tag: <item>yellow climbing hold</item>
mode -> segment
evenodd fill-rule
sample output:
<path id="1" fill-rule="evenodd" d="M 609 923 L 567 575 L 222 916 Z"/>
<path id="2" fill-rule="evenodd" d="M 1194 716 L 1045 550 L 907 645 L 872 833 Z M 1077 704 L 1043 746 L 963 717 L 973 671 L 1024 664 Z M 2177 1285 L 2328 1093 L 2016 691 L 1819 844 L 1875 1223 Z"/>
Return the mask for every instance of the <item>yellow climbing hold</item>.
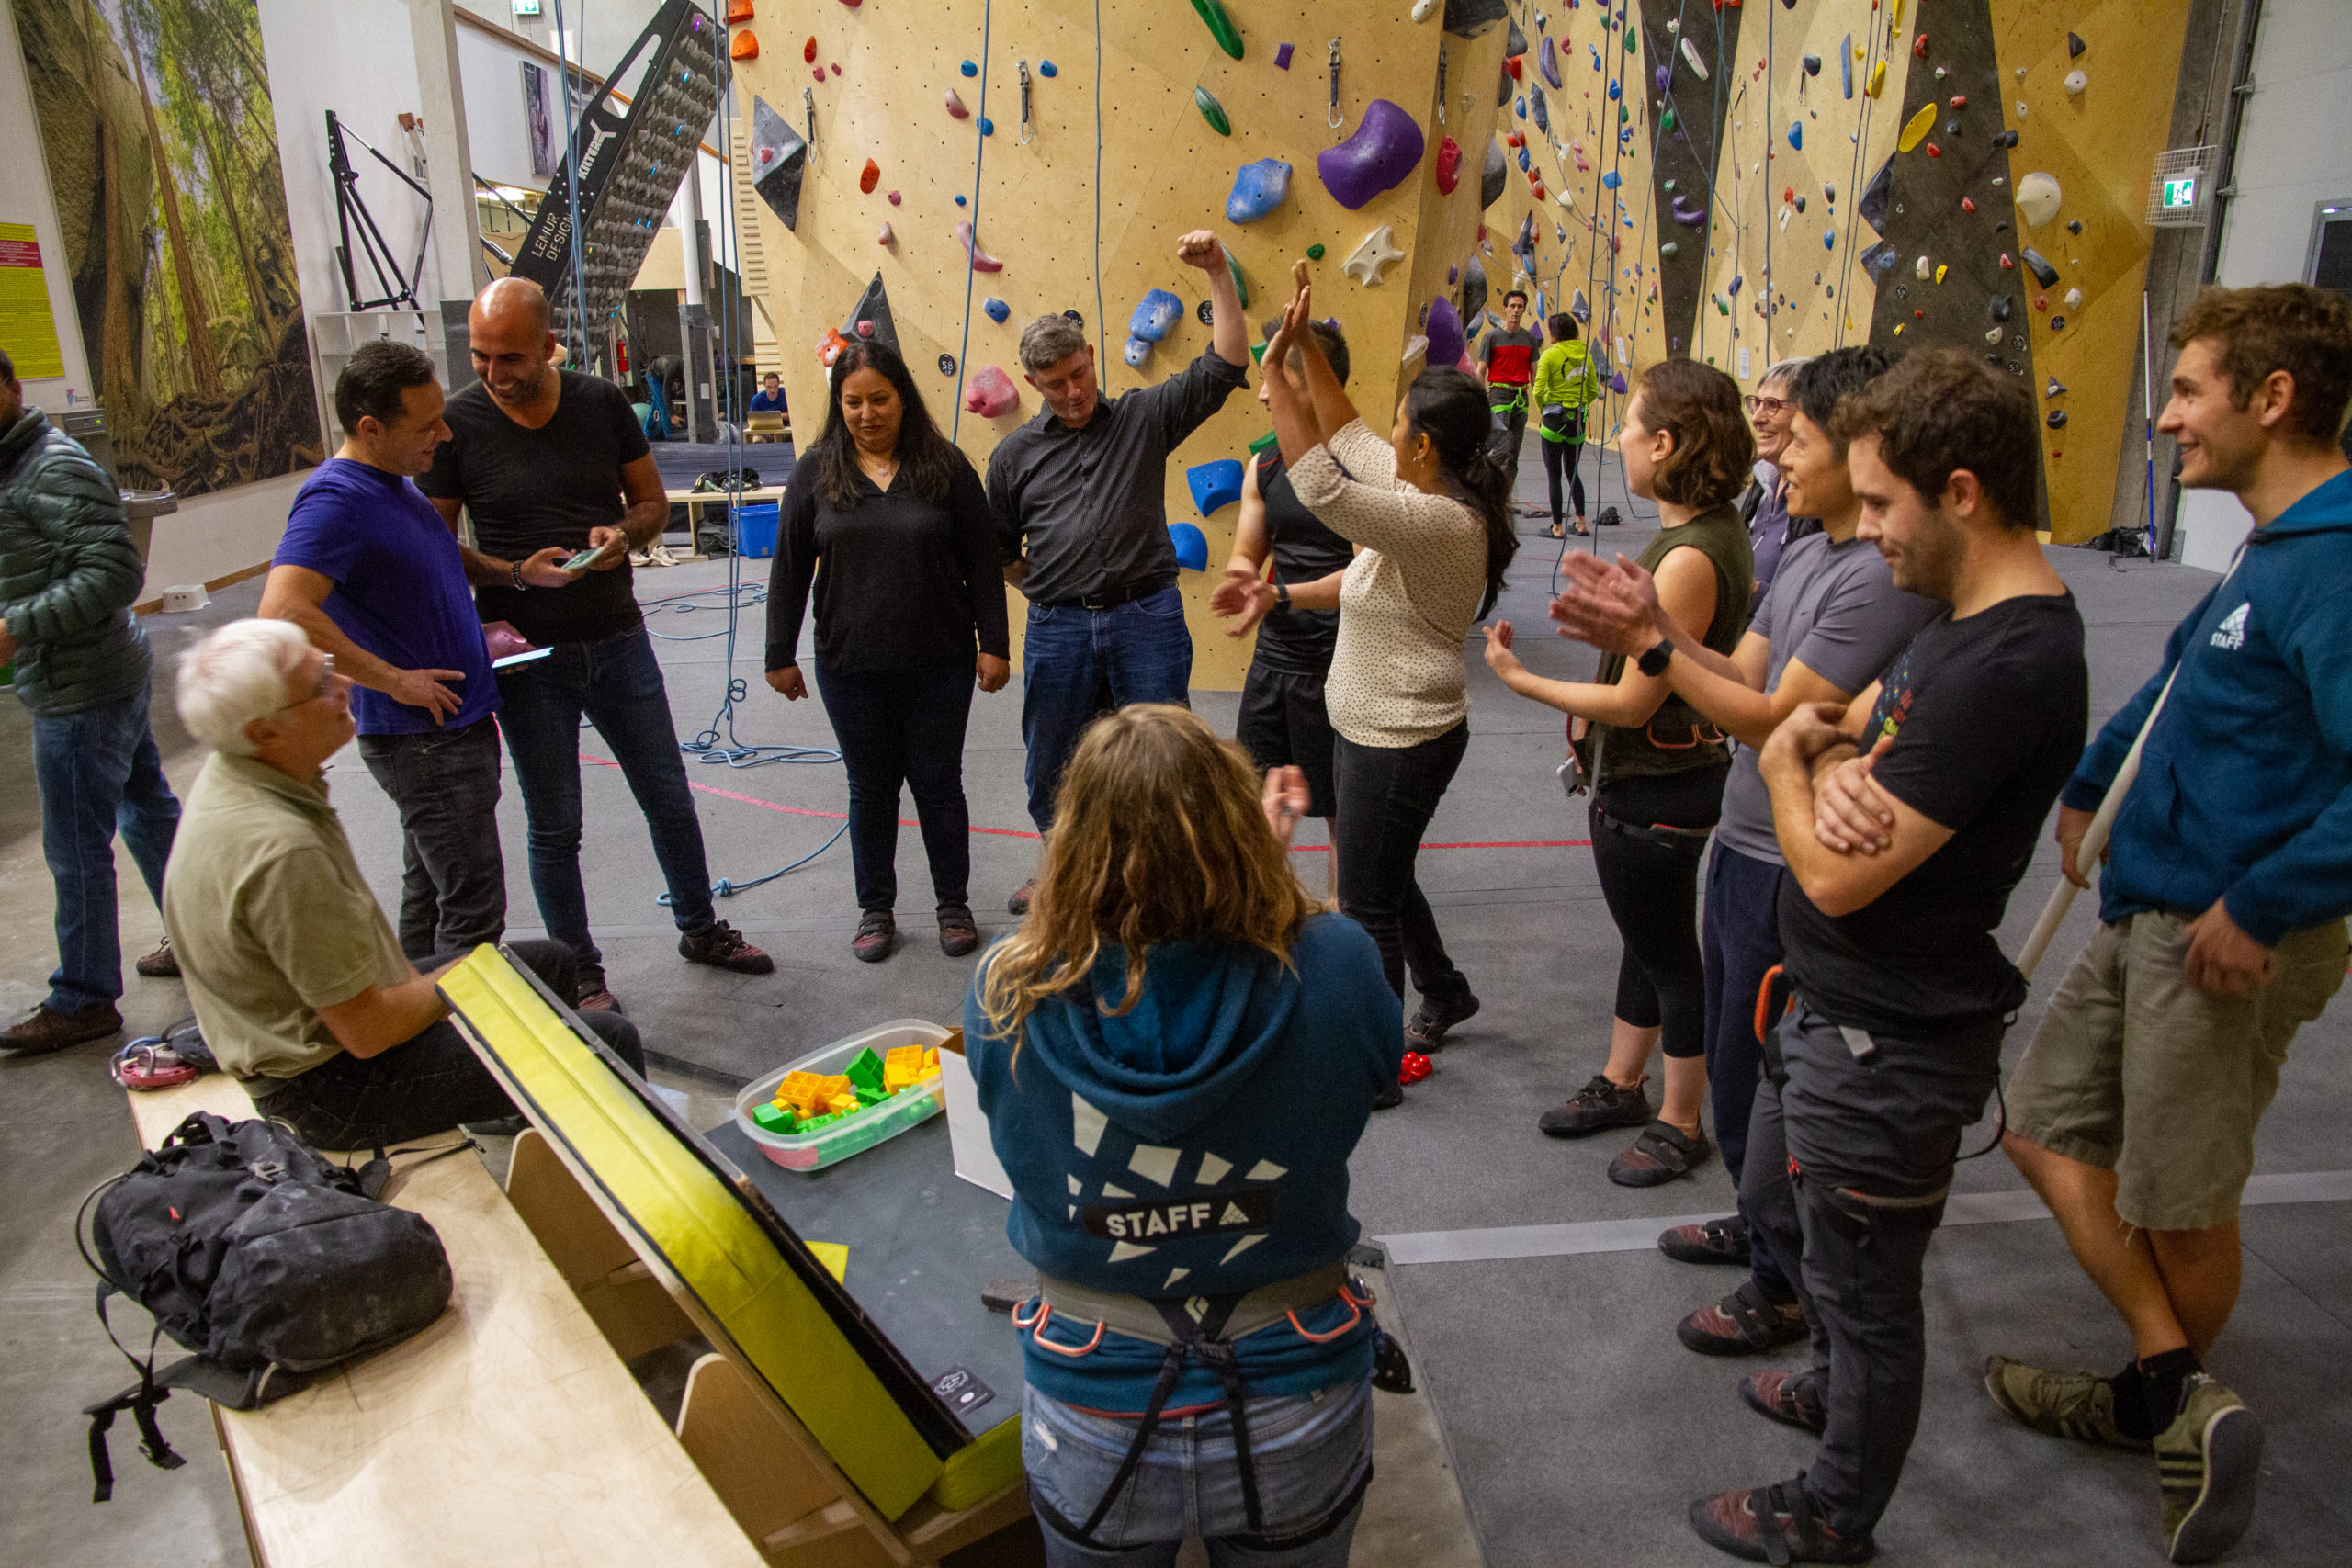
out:
<path id="1" fill-rule="evenodd" d="M 1948 269 L 1946 265 L 1939 265 L 1935 271 L 1934 282 L 1939 287 L 1943 282 Z"/>
<path id="2" fill-rule="evenodd" d="M 1886 72 L 1886 62 L 1883 60 L 1872 65 L 1867 83 L 1865 90 L 1867 96 L 1874 99 L 1880 96 Z"/>
<path id="3" fill-rule="evenodd" d="M 1904 152 L 1911 152 L 1933 128 L 1939 107 L 1931 101 L 1923 105 L 1905 126 L 1898 140 L 1898 151 Z M 1876 80 L 1875 74 L 1872 79 L 1871 93 L 1875 96 Z"/>

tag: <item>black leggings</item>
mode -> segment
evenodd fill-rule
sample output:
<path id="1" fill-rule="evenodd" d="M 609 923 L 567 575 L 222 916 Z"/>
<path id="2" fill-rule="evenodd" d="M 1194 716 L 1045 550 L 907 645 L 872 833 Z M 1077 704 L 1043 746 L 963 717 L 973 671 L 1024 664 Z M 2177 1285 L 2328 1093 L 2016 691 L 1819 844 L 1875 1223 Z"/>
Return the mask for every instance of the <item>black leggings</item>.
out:
<path id="1" fill-rule="evenodd" d="M 1673 775 L 1621 777 L 1608 781 L 1589 808 L 1593 853 L 1601 890 L 1623 942 L 1614 1017 L 1636 1028 L 1661 1028 L 1663 1054 L 1673 1058 L 1700 1058 L 1705 1052 L 1705 977 L 1697 926 L 1698 886 L 1704 840 L 1694 834 L 1666 842 L 1629 833 L 1626 829 L 1710 829 L 1718 821 L 1728 763 Z"/>
<path id="2" fill-rule="evenodd" d="M 1417 883 L 1416 862 L 1423 833 L 1467 750 L 1467 720 L 1439 737 L 1404 749 L 1360 746 L 1341 736 L 1335 739 L 1336 849 L 1339 905 L 1373 936 L 1381 952 L 1385 976 L 1401 1000 L 1408 972 L 1422 998 L 1449 1004 L 1469 994 L 1469 983 L 1447 955 L 1430 908 Z"/>
<path id="3" fill-rule="evenodd" d="M 1563 525 L 1562 484 L 1564 469 L 1573 502 L 1571 515 L 1580 518 L 1586 514 L 1585 493 L 1578 472 L 1582 442 L 1576 441 L 1555 441 L 1540 437 L 1544 462 L 1548 482 L 1553 525 L 1556 527 Z"/>

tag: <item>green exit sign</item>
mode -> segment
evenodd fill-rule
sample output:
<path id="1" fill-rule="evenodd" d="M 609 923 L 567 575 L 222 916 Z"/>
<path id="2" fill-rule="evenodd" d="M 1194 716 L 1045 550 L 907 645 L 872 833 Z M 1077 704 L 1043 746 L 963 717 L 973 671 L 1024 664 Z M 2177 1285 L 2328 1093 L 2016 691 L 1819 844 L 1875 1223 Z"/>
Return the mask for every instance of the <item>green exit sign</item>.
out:
<path id="1" fill-rule="evenodd" d="M 2165 179 L 2163 183 L 2163 205 L 2166 210 L 2187 210 L 2196 207 L 2198 176 L 2194 174 Z"/>
<path id="2" fill-rule="evenodd" d="M 535 17 L 541 15 L 541 0 L 513 0 L 513 11 L 515 16 Z"/>

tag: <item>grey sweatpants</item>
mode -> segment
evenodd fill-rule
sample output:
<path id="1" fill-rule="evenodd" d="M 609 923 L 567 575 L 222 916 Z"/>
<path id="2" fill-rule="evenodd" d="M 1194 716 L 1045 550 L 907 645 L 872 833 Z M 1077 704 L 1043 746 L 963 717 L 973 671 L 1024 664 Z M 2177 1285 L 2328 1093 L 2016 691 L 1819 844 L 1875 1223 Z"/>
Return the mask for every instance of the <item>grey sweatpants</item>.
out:
<path id="1" fill-rule="evenodd" d="M 1775 1258 L 1802 1260 L 1793 1274 L 1812 1338 L 1817 1390 L 1828 1421 L 1804 1486 L 1817 1512 L 1849 1540 L 1869 1533 L 1892 1499 L 1918 1423 L 1924 1368 L 1923 1258 L 1939 1220 L 1963 1129 L 1977 1120 L 1996 1082 L 2003 1026 L 1998 1019 L 1943 1033 L 1932 1042 L 1846 1032 L 1801 1003 L 1775 1030 L 1784 1077 L 1769 1076 L 1755 1097 L 1741 1193 L 1750 1224 L 1762 1226 Z"/>

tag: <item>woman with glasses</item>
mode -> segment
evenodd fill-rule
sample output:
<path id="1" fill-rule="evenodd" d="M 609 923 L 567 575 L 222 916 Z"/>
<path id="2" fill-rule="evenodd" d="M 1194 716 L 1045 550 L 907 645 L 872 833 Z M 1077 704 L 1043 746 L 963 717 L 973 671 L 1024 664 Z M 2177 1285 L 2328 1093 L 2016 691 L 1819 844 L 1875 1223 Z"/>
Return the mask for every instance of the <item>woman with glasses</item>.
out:
<path id="1" fill-rule="evenodd" d="M 1777 467 L 1788 442 L 1795 409 L 1789 398 L 1790 380 L 1807 359 L 1801 356 L 1785 359 L 1769 367 L 1756 392 L 1741 400 L 1755 431 L 1757 459 L 1754 469 L 1755 481 L 1741 499 L 1738 510 L 1747 526 L 1755 562 L 1755 597 L 1759 601 L 1770 581 L 1785 546 L 1810 530 L 1804 520 L 1792 519 L 1787 510 L 1785 483 Z"/>

